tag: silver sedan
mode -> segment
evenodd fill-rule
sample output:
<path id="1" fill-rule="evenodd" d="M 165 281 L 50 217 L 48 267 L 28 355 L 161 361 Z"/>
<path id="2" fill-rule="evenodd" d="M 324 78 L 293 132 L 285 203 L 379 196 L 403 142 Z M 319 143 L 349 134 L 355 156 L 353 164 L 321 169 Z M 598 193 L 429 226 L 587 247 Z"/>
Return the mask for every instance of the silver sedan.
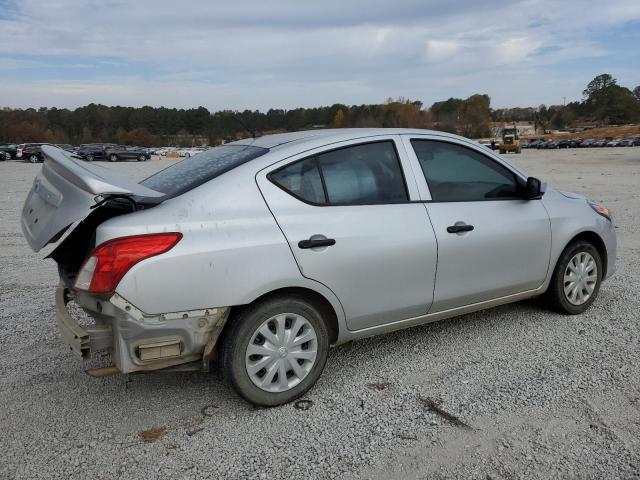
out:
<path id="1" fill-rule="evenodd" d="M 57 262 L 61 276 L 56 298 L 56 314 L 61 333 L 73 351 L 85 359 L 97 350 L 110 350 L 113 366 L 90 371 L 94 375 L 161 370 L 207 370 L 216 363 L 241 397 L 258 405 L 274 406 L 301 396 L 320 378 L 329 346 L 545 294 L 551 308 L 566 314 L 581 314 L 595 301 L 602 281 L 615 272 L 616 236 L 608 209 L 580 195 L 554 190 L 473 141 L 440 132 L 398 129 L 348 129 L 307 131 L 266 136 L 219 146 L 175 164 L 139 183 L 115 176 L 112 171 L 80 161 L 56 147 L 44 146 L 45 162 L 24 205 L 22 224 L 24 235 L 35 252 L 49 243 L 60 242 L 50 256 Z M 90 325 L 80 324 L 67 307 L 74 301 L 96 320 Z"/>

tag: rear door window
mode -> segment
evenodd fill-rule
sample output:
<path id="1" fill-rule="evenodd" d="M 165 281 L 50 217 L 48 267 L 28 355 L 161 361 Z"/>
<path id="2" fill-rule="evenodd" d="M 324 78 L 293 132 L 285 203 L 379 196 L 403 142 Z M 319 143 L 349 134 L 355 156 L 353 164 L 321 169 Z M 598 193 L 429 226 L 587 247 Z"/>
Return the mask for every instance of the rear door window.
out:
<path id="1" fill-rule="evenodd" d="M 381 141 L 337 149 L 288 165 L 269 175 L 270 180 L 295 197 L 312 204 L 333 205 L 363 205 L 408 202 L 408 195 L 401 166 L 393 141 Z"/>

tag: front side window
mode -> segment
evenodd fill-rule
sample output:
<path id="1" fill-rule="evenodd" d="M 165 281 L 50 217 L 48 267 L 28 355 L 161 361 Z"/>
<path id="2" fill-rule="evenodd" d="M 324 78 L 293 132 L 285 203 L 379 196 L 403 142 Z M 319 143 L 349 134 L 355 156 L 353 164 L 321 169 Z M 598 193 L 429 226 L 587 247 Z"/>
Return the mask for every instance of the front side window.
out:
<path id="1" fill-rule="evenodd" d="M 513 199 L 521 198 L 520 190 L 514 173 L 491 159 L 473 150 L 460 145 L 441 141 L 423 140 L 410 140 L 428 185 L 433 200 L 440 202 L 476 201 Z"/>
<path id="2" fill-rule="evenodd" d="M 356 205 L 379 204 L 407 202 L 408 196 L 400 163 L 392 141 L 383 141 L 338 149 L 296 162 L 274 172 L 268 177 L 275 183 L 289 193 L 309 203 L 328 205 Z"/>

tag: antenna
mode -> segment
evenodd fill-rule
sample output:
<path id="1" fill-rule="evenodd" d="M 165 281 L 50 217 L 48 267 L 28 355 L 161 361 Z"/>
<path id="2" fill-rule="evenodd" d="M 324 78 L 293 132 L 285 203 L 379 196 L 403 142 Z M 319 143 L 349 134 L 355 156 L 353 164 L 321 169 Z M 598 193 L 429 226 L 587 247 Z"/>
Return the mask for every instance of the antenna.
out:
<path id="1" fill-rule="evenodd" d="M 244 123 L 233 113 L 232 112 L 232 117 L 249 133 L 251 134 L 252 138 L 256 139 L 256 134 L 254 130 L 249 128 L 245 123 Z"/>

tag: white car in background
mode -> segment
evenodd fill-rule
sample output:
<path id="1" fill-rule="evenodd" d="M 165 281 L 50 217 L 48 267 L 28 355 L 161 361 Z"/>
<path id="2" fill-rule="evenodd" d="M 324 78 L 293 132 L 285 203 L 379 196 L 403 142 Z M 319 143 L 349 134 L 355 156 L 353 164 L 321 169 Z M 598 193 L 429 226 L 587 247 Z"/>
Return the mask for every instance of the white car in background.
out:
<path id="1" fill-rule="evenodd" d="M 179 156 L 188 158 L 203 152 L 207 149 L 203 147 L 194 147 L 192 148 L 184 148 L 179 150 Z"/>
<path id="2" fill-rule="evenodd" d="M 165 156 L 170 152 L 172 152 L 178 150 L 176 147 L 165 147 L 158 150 L 157 149 L 157 154 L 161 156 Z"/>

